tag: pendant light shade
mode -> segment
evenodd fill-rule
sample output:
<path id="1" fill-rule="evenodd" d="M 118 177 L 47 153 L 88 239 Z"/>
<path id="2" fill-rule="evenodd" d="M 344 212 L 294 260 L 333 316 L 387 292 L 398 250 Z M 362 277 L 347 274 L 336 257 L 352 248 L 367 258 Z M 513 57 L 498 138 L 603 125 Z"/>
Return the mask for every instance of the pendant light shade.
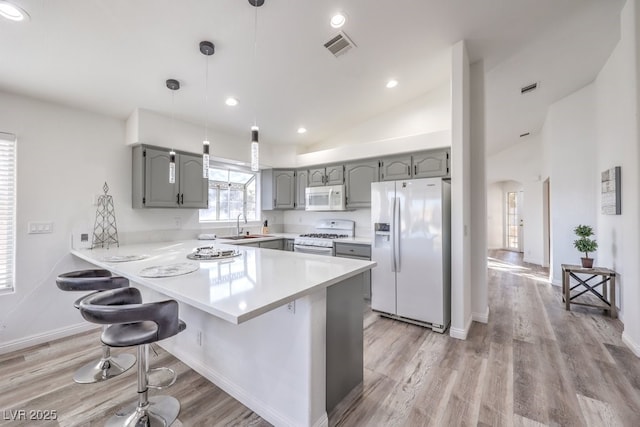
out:
<path id="1" fill-rule="evenodd" d="M 209 150 L 210 143 L 208 140 L 204 140 L 203 143 L 203 178 L 208 178 L 209 176 L 209 159 L 210 161 Z"/>
<path id="2" fill-rule="evenodd" d="M 170 153 L 169 174 L 169 183 L 174 184 L 175 184 L 175 165 L 176 153 L 172 150 Z"/>
<path id="3" fill-rule="evenodd" d="M 258 140 L 259 136 L 259 130 L 258 126 L 252 126 L 251 129 L 251 170 L 255 172 L 259 171 L 259 144 Z"/>

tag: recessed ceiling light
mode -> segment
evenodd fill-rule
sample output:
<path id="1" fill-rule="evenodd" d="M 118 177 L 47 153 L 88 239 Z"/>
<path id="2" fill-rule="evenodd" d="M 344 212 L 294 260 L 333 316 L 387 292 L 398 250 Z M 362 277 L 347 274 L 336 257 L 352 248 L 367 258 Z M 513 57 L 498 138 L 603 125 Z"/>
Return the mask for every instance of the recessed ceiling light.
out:
<path id="1" fill-rule="evenodd" d="M 332 17 L 330 21 L 330 25 L 334 28 L 339 28 L 343 26 L 346 22 L 346 15 L 342 13 L 338 13 Z"/>
<path id="2" fill-rule="evenodd" d="M 238 101 L 236 98 L 230 97 L 225 100 L 225 104 L 229 106 L 237 106 L 239 102 Z"/>
<path id="3" fill-rule="evenodd" d="M 386 87 L 389 88 L 393 88 L 397 86 L 398 85 L 398 81 L 393 79 L 391 80 L 390 80 L 386 83 Z"/>
<path id="4" fill-rule="evenodd" d="M 299 134 L 303 134 L 307 132 L 307 129 L 303 127 L 299 127 L 301 128 L 298 128 L 297 133 Z"/>
<path id="5" fill-rule="evenodd" d="M 28 20 L 29 16 L 27 12 L 23 9 L 7 1 L 0 0 L 0 16 L 1 16 L 9 20 L 16 21 L 18 22 Z"/>

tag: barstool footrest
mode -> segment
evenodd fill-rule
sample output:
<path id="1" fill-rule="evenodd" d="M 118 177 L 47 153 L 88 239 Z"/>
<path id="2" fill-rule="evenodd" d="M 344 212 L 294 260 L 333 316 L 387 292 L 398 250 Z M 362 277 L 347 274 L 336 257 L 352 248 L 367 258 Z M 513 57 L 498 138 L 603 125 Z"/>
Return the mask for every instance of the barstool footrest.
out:
<path id="1" fill-rule="evenodd" d="M 152 368 L 148 369 L 147 373 L 147 377 L 148 381 L 147 387 L 153 389 L 163 389 L 169 387 L 175 383 L 177 378 L 177 375 L 174 370 L 166 367 L 159 367 L 157 368 Z"/>
<path id="2" fill-rule="evenodd" d="M 83 384 L 94 383 L 101 382 L 121 374 L 134 366 L 136 362 L 136 357 L 132 354 L 125 353 L 117 355 L 111 355 L 109 358 L 91 362 L 83 366 L 76 371 L 73 378 L 76 383 Z"/>
<path id="3" fill-rule="evenodd" d="M 118 410 L 115 415 L 109 418 L 104 426 L 108 427 L 132 427 L 144 425 L 168 427 L 176 420 L 180 410 L 180 404 L 178 400 L 170 396 L 155 396 L 148 399 L 149 402 L 146 408 L 140 408 L 136 401 Z"/>

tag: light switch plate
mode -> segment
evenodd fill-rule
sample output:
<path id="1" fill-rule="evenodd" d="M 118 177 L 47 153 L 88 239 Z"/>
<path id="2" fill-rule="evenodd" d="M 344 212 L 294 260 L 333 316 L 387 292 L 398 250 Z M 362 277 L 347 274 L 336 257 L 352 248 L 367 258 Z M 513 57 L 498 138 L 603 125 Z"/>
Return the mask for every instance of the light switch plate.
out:
<path id="1" fill-rule="evenodd" d="M 28 222 L 28 234 L 48 234 L 53 232 L 53 222 Z"/>

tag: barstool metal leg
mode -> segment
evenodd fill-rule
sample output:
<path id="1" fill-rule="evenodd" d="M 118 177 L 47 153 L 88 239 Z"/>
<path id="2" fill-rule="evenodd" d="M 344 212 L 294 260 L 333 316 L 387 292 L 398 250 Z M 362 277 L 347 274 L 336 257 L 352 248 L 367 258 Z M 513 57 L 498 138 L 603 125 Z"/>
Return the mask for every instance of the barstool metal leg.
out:
<path id="1" fill-rule="evenodd" d="M 135 365 L 136 359 L 134 355 L 126 353 L 118 355 L 112 356 L 109 346 L 102 344 L 102 356 L 100 360 L 91 362 L 83 366 L 76 371 L 73 378 L 76 383 L 84 384 L 100 382 L 119 375 Z M 103 331 L 107 327 L 103 325 Z"/>
<path id="2" fill-rule="evenodd" d="M 155 396 L 148 399 L 147 356 L 147 345 L 138 346 L 137 378 L 138 386 L 137 390 L 138 394 L 138 401 L 130 404 L 117 411 L 106 423 L 106 427 L 155 427 L 157 426 L 168 427 L 176 420 L 180 410 L 180 404 L 178 400 L 170 396 Z"/>

